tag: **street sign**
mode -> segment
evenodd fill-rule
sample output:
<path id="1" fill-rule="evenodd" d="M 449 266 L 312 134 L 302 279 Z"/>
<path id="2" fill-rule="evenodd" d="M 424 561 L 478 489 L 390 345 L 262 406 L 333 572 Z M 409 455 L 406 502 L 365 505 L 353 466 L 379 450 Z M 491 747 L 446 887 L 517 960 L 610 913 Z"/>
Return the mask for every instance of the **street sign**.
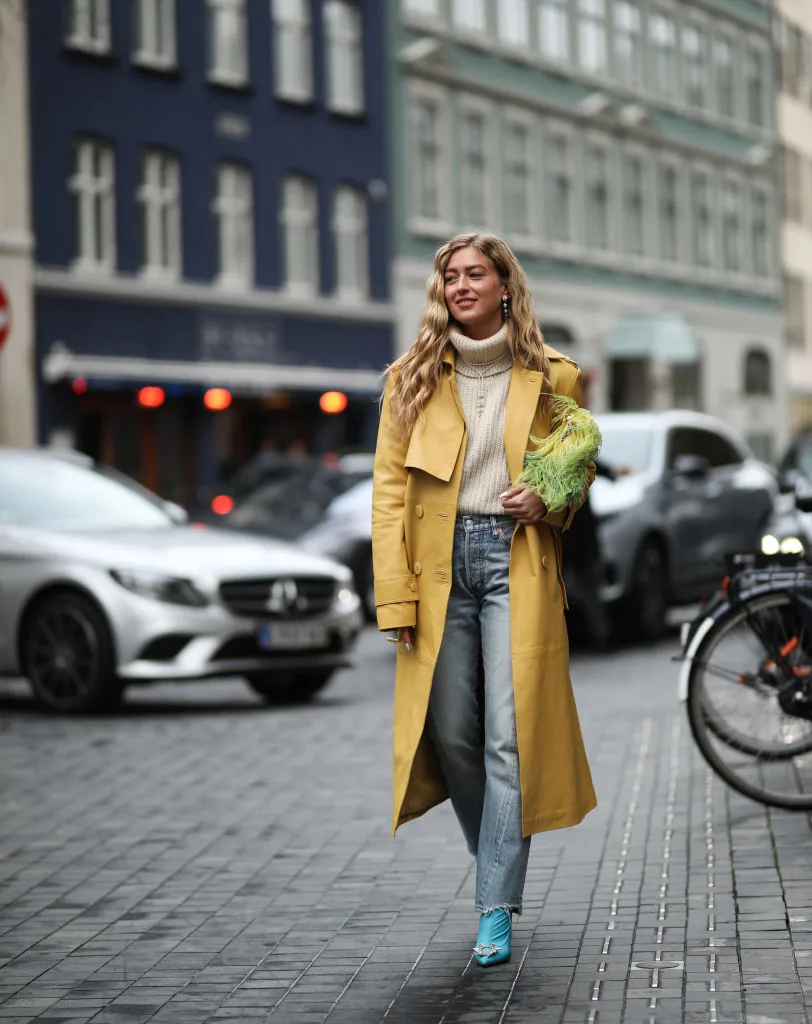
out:
<path id="1" fill-rule="evenodd" d="M 10 302 L 7 294 L 0 283 L 0 349 L 7 339 L 10 331 L 11 321 L 11 313 Z"/>

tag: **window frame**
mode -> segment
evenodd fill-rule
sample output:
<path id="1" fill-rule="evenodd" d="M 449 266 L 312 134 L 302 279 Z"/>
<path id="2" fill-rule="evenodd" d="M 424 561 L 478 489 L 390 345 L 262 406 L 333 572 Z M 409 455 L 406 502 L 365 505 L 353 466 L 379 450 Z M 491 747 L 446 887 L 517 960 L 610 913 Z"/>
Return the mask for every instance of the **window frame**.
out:
<path id="1" fill-rule="evenodd" d="M 322 280 L 321 265 L 321 210 L 318 181 L 313 175 L 295 171 L 289 171 L 281 176 L 279 186 L 280 192 L 279 213 L 280 235 L 282 246 L 283 290 L 288 294 L 303 297 L 313 297 L 320 293 Z M 314 201 L 311 209 L 305 211 L 307 217 L 291 217 L 291 207 L 286 201 L 286 186 L 294 182 L 307 185 L 306 194 Z M 291 273 L 293 266 L 291 240 L 303 237 L 305 227 L 312 232 L 305 242 L 307 251 L 303 248 L 299 255 L 304 257 L 303 264 L 311 268 L 313 274 L 307 279 L 297 279 Z"/>
<path id="2" fill-rule="evenodd" d="M 313 46 L 313 28 L 311 0 L 297 0 L 302 18 L 285 18 L 283 8 L 286 0 L 269 0 L 271 19 L 271 51 L 273 55 L 273 82 L 274 96 L 278 101 L 295 104 L 308 104 L 313 103 L 315 92 Z M 325 89 L 329 91 L 329 40 L 327 34 L 326 16 L 327 4 L 322 7 L 325 52 L 326 76 Z M 292 68 L 296 72 L 296 80 L 286 77 Z"/>
<path id="3" fill-rule="evenodd" d="M 748 248 L 750 255 L 748 270 L 755 280 L 761 280 L 761 273 L 756 264 L 755 226 L 754 205 L 753 199 L 757 193 L 764 197 L 764 223 L 764 257 L 765 261 L 764 278 L 768 280 L 774 280 L 777 258 L 774 242 L 774 229 L 776 225 L 775 192 L 771 183 L 765 180 L 756 180 L 747 182 L 747 218 L 746 231 L 749 238 Z"/>
<path id="4" fill-rule="evenodd" d="M 81 135 L 72 137 L 73 168 L 68 179 L 68 191 L 73 197 L 75 232 L 75 254 L 70 269 L 82 273 L 111 275 L 116 271 L 117 253 L 116 153 L 113 141 L 97 136 Z M 101 175 L 87 175 L 81 163 L 88 163 L 82 156 L 82 152 L 91 154 L 89 162 L 95 166 L 97 155 L 104 166 Z M 99 253 L 91 253 L 91 242 L 101 242 Z"/>
<path id="5" fill-rule="evenodd" d="M 246 0 L 206 0 L 207 33 L 209 50 L 207 76 L 208 81 L 221 87 L 240 89 L 244 88 L 249 84 L 250 78 L 249 15 Z M 242 55 L 242 69 L 237 71 L 220 65 L 217 58 L 222 57 L 221 47 L 223 43 L 218 43 L 217 28 L 224 13 L 230 10 L 236 11 L 241 25 L 242 37 L 238 42 Z"/>
<path id="6" fill-rule="evenodd" d="M 111 53 L 112 45 L 111 0 L 70 0 L 68 11 L 68 24 L 64 39 L 65 45 L 70 49 L 96 56 L 105 56 Z M 79 22 L 84 22 L 80 30 L 76 30 Z"/>
<path id="7" fill-rule="evenodd" d="M 685 217 L 681 215 L 681 209 L 684 205 L 684 184 L 683 163 L 676 154 L 665 152 L 657 153 L 655 158 L 656 174 L 656 206 L 657 210 L 656 223 L 656 258 L 658 263 L 668 267 L 679 267 L 685 265 L 685 233 L 684 229 Z M 662 171 L 666 167 L 674 171 L 674 203 L 675 207 L 674 226 L 674 259 L 663 256 L 662 210 L 663 212 Z"/>
<path id="8" fill-rule="evenodd" d="M 572 45 L 576 65 L 584 74 L 598 78 L 605 78 L 612 73 L 612 29 L 613 7 L 608 0 L 574 0 L 574 15 L 575 29 Z M 583 62 L 582 51 L 582 31 L 588 25 L 594 30 L 596 25 L 602 25 L 602 32 L 597 31 L 598 37 L 602 37 L 603 49 L 603 63 L 599 66 L 588 66 Z M 603 17 L 596 17 L 592 11 L 586 11 L 582 9 L 582 4 L 597 3 L 603 4 Z"/>
<path id="9" fill-rule="evenodd" d="M 500 124 L 503 143 L 502 150 L 502 158 L 499 163 L 500 188 L 499 192 L 501 199 L 499 220 L 506 238 L 515 248 L 526 251 L 537 248 L 540 234 L 539 216 L 540 212 L 534 179 L 533 169 L 538 166 L 539 154 L 539 136 L 538 119 L 531 111 L 510 107 L 500 109 Z M 508 131 L 509 126 L 519 126 L 526 132 L 527 144 L 527 166 L 528 172 L 526 181 L 527 215 L 525 219 L 527 231 L 514 231 L 509 228 L 507 218 L 508 200 L 507 189 L 508 173 L 506 160 Z"/>
<path id="10" fill-rule="evenodd" d="M 543 62 L 556 66 L 568 65 L 573 62 L 575 44 L 573 36 L 573 26 L 569 0 L 533 0 L 533 8 L 530 19 L 532 32 L 535 39 L 535 51 Z M 563 17 L 563 23 L 565 30 L 565 51 L 563 56 L 545 51 L 542 41 L 544 35 L 541 22 L 543 13 L 549 7 Z"/>
<path id="11" fill-rule="evenodd" d="M 178 61 L 177 34 L 177 0 L 138 0 L 135 9 L 135 31 L 136 45 L 132 59 L 138 66 L 158 71 L 167 71 L 177 69 Z M 145 46 L 145 12 L 151 8 L 153 24 L 152 28 L 153 38 L 150 42 L 151 48 Z"/>
<path id="12" fill-rule="evenodd" d="M 146 278 L 173 281 L 180 279 L 182 275 L 182 180 L 180 160 L 176 152 L 158 148 L 146 148 L 140 153 L 139 184 L 136 190 L 136 199 L 141 210 L 142 244 L 141 275 Z M 150 177 L 148 169 L 151 164 L 158 167 L 162 179 L 167 171 L 175 180 L 168 185 L 146 180 Z M 161 248 L 160 237 L 165 232 L 166 248 L 162 260 L 153 261 L 151 257 L 157 248 Z M 154 236 L 156 217 L 159 222 L 165 217 L 165 222 L 159 225 L 159 239 L 157 243 Z"/>
<path id="13" fill-rule="evenodd" d="M 694 161 L 689 164 L 688 194 L 689 198 L 690 265 L 694 271 L 704 271 L 715 270 L 720 267 L 719 254 L 719 238 L 717 238 L 717 220 L 714 215 L 716 204 L 717 183 L 715 170 L 712 165 L 698 161 Z M 697 255 L 697 210 L 694 191 L 695 179 L 701 175 L 708 186 L 708 198 L 707 209 L 709 214 L 707 223 L 708 255 L 708 263 L 700 262 Z"/>
<path id="14" fill-rule="evenodd" d="M 359 302 L 368 300 L 370 295 L 370 222 L 368 193 L 362 184 L 346 181 L 338 181 L 333 184 L 331 195 L 331 217 L 330 224 L 334 263 L 334 294 L 339 301 Z M 341 250 L 341 236 L 345 239 L 351 238 L 349 232 L 339 232 L 340 220 L 338 205 L 339 196 L 343 193 L 359 200 L 363 215 L 358 221 L 362 228 L 352 239 L 359 247 L 360 258 L 358 262 L 361 274 L 356 284 L 342 283 L 340 269 L 344 263 Z"/>
<path id="15" fill-rule="evenodd" d="M 221 160 L 215 166 L 215 194 L 212 205 L 217 235 L 218 272 L 214 284 L 224 289 L 242 291 L 251 289 L 255 282 L 255 267 L 256 237 L 254 211 L 254 189 L 252 168 L 247 164 L 231 160 Z M 236 194 L 236 188 L 230 196 L 220 186 L 226 172 L 233 174 L 235 182 L 247 183 L 247 198 Z M 244 217 L 245 239 L 248 243 L 243 267 L 239 266 L 239 216 Z M 237 259 L 223 259 L 230 243 L 232 243 L 232 254 L 237 254 Z M 229 220 L 230 234 L 223 230 Z"/>
<path id="16" fill-rule="evenodd" d="M 646 21 L 646 30 L 645 43 L 648 67 L 648 82 L 654 94 L 662 100 L 673 102 L 673 96 L 681 96 L 680 66 L 680 18 L 677 10 L 668 4 L 658 3 L 649 9 Z M 654 46 L 653 27 L 658 16 L 669 22 L 673 30 L 671 53 L 671 68 L 672 80 L 664 90 L 661 89 L 656 75 L 658 49 Z"/>
<path id="17" fill-rule="evenodd" d="M 768 132 L 771 128 L 773 120 L 770 109 L 770 103 L 773 97 L 770 83 L 771 79 L 770 72 L 770 51 L 761 38 L 748 34 L 744 36 L 741 58 L 742 75 L 740 84 L 744 107 L 742 111 L 742 121 L 752 129 L 763 133 Z M 762 61 L 761 66 L 762 73 L 761 80 L 761 102 L 760 121 L 756 122 L 751 119 L 750 77 L 750 54 L 756 51 L 760 52 Z"/>
<path id="18" fill-rule="evenodd" d="M 524 32 L 521 40 L 517 41 L 505 37 L 502 33 L 499 12 L 501 4 L 497 4 L 494 11 L 494 38 L 499 46 L 509 51 L 525 53 L 532 50 L 533 46 L 532 42 L 534 29 L 531 8 L 531 0 L 511 0 L 524 6 Z"/>
<path id="19" fill-rule="evenodd" d="M 544 126 L 543 149 L 543 164 L 545 171 L 543 177 L 543 192 L 544 200 L 541 207 L 545 214 L 545 220 L 542 226 L 544 239 L 554 250 L 566 252 L 581 249 L 580 227 L 583 204 L 582 192 L 583 188 L 579 170 L 582 166 L 575 149 L 580 141 L 572 125 L 562 121 L 547 120 Z M 567 151 L 568 191 L 568 211 L 569 237 L 565 239 L 554 238 L 548 228 L 550 217 L 546 211 L 552 208 L 548 191 L 552 179 L 550 159 L 553 153 L 553 142 L 558 137 L 566 142 Z"/>
<path id="20" fill-rule="evenodd" d="M 718 269 L 728 277 L 739 278 L 747 274 L 747 231 L 746 180 L 742 175 L 726 168 L 720 176 L 717 184 L 718 206 L 719 214 L 718 221 L 720 258 Z M 726 219 L 727 209 L 726 202 L 727 190 L 729 185 L 734 185 L 738 193 L 738 243 L 737 247 L 738 267 L 732 268 L 726 265 L 727 244 L 726 237 Z M 724 191 L 719 192 L 720 186 Z"/>
<path id="21" fill-rule="evenodd" d="M 628 142 L 620 149 L 621 169 L 619 182 L 622 190 L 622 201 L 618 204 L 621 218 L 619 250 L 623 257 L 637 264 L 648 262 L 653 253 L 651 233 L 651 209 L 653 192 L 651 178 L 651 153 L 642 145 Z M 641 173 L 640 180 L 640 232 L 641 252 L 632 252 L 628 247 L 627 222 L 628 205 L 627 174 L 630 159 L 639 160 Z"/>
<path id="22" fill-rule="evenodd" d="M 452 152 L 449 132 L 451 95 L 446 88 L 421 80 L 413 80 L 408 83 L 406 98 L 407 126 L 407 159 L 410 166 L 409 213 L 409 228 L 412 233 L 433 238 L 446 238 L 453 230 L 453 219 L 450 213 L 452 206 L 451 202 Z M 437 216 L 426 215 L 420 208 L 421 167 L 417 133 L 416 111 L 418 103 L 429 103 L 435 106 L 437 113 L 436 166 Z"/>
<path id="23" fill-rule="evenodd" d="M 713 102 L 708 108 L 718 117 L 727 122 L 738 122 L 741 118 L 741 91 L 739 84 L 740 55 L 741 39 L 740 35 L 732 26 L 716 24 L 713 28 L 710 35 L 710 86 L 713 96 Z M 731 109 L 730 113 L 723 111 L 719 102 L 720 94 L 720 83 L 719 66 L 716 56 L 716 46 L 722 40 L 730 46 L 731 56 L 730 72 L 731 76 Z"/>
<path id="24" fill-rule="evenodd" d="M 680 95 L 682 103 L 691 111 L 713 112 L 715 108 L 713 103 L 711 67 L 713 31 L 708 21 L 696 12 L 692 12 L 690 16 L 682 18 L 678 24 L 679 42 L 679 61 Z M 689 95 L 689 61 L 687 60 L 684 41 L 686 32 L 696 32 L 699 46 L 698 53 L 698 66 L 700 70 L 702 102 L 697 104 Z"/>
<path id="25" fill-rule="evenodd" d="M 326 0 L 322 7 L 325 57 L 325 106 L 333 113 L 350 117 L 364 116 L 366 110 L 365 91 L 365 51 L 363 9 L 357 0 Z M 331 7 L 344 8 L 355 20 L 353 30 L 343 34 L 339 29 L 334 36 L 329 25 L 329 11 Z M 335 87 L 340 78 L 336 70 L 340 68 L 349 69 L 345 83 L 350 82 L 343 96 Z"/>
<path id="26" fill-rule="evenodd" d="M 615 80 L 624 88 L 640 92 L 645 88 L 646 76 L 646 65 L 648 54 L 648 42 L 647 38 L 648 26 L 645 5 L 638 0 L 615 0 L 610 11 L 611 22 L 609 33 L 611 72 Z M 636 37 L 637 53 L 633 61 L 634 73 L 629 79 L 621 75 L 619 69 L 626 66 L 625 61 L 618 52 L 617 43 L 620 37 L 632 39 Z M 619 32 L 617 18 L 621 3 L 627 4 L 638 16 L 637 32 Z"/>
<path id="27" fill-rule="evenodd" d="M 592 130 L 588 130 L 582 134 L 582 162 L 583 172 L 581 183 L 583 222 L 584 229 L 581 241 L 585 250 L 597 259 L 616 258 L 618 251 L 617 237 L 618 233 L 617 216 L 613 216 L 612 211 L 613 198 L 617 195 L 618 178 L 615 165 L 616 141 L 612 136 Z M 605 165 L 606 245 L 600 246 L 592 243 L 589 238 L 589 225 L 592 221 L 589 196 L 590 184 L 588 163 L 591 147 L 603 149 L 605 157 Z"/>
<path id="28" fill-rule="evenodd" d="M 746 349 L 742 363 L 742 394 L 749 397 L 772 397 L 774 393 L 774 382 L 773 361 L 769 350 L 763 346 L 753 345 Z M 754 360 L 760 361 L 759 372 L 754 372 Z"/>
<path id="29" fill-rule="evenodd" d="M 458 122 L 456 142 L 457 164 L 460 177 L 460 197 L 456 220 L 463 230 L 486 230 L 488 225 L 496 222 L 498 212 L 496 199 L 499 176 L 499 169 L 496 165 L 494 148 L 487 143 L 492 139 L 495 125 L 493 103 L 483 100 L 472 94 L 462 94 L 457 97 L 455 118 Z M 482 117 L 485 124 L 485 134 L 482 154 L 483 162 L 483 224 L 477 224 L 467 219 L 464 206 L 467 172 L 463 134 L 463 127 L 466 119 L 472 115 Z"/>

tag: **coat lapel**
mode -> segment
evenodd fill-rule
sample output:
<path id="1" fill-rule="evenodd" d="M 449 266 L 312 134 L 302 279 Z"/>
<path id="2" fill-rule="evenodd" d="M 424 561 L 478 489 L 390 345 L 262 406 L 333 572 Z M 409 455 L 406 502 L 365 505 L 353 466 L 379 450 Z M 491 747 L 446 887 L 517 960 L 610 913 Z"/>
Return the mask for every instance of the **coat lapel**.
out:
<path id="1" fill-rule="evenodd" d="M 538 370 L 523 368 L 515 364 L 512 371 L 506 407 L 504 436 L 506 457 L 511 480 L 515 482 L 524 467 L 524 457 L 534 418 L 537 411 L 542 375 Z"/>
<path id="2" fill-rule="evenodd" d="M 455 394 L 451 373 L 445 373 L 439 389 L 431 398 L 424 409 L 422 420 L 417 422 L 412 433 L 405 460 L 406 467 L 419 469 L 447 483 L 453 474 L 462 445 L 466 429 L 463 413 Z M 453 365 L 453 355 L 445 360 Z"/>

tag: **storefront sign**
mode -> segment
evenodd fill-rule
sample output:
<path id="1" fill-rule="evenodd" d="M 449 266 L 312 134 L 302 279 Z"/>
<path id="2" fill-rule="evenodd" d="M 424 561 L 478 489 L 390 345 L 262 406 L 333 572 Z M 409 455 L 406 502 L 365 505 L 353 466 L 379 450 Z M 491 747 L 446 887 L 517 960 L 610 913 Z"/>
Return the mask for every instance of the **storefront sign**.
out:
<path id="1" fill-rule="evenodd" d="M 278 323 L 206 316 L 200 319 L 199 334 L 199 358 L 204 361 L 259 363 L 269 362 L 282 363 L 294 362 L 284 351 L 281 344 L 281 333 Z"/>

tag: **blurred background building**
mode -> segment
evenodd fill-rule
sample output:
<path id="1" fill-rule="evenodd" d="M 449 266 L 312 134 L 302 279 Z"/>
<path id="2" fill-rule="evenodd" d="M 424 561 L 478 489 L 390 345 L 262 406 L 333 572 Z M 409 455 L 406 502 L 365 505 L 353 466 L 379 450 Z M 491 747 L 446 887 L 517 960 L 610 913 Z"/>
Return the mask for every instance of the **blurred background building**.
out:
<path id="1" fill-rule="evenodd" d="M 579 360 L 592 383 L 590 399 L 596 410 L 695 408 L 718 414 L 748 439 L 759 456 L 771 457 L 787 438 L 787 391 L 781 314 L 780 221 L 770 3 L 756 0 L 402 0 L 390 25 L 394 283 L 401 350 L 415 338 L 432 252 L 447 237 L 461 230 L 493 230 L 507 238 L 527 270 L 548 342 Z"/>
<path id="2" fill-rule="evenodd" d="M 33 217 L 36 239 L 35 292 L 39 439 L 74 444 L 184 505 L 231 464 L 244 461 L 261 447 L 318 451 L 349 446 L 370 447 L 376 427 L 380 368 L 391 358 L 393 309 L 389 301 L 384 67 L 382 7 L 378 3 L 221 0 L 180 4 L 173 0 L 71 0 L 30 5 L 29 42 Z M 322 413 L 318 397 L 328 389 L 341 391 L 349 401 L 340 418 Z"/>
<path id="3" fill-rule="evenodd" d="M 812 4 L 807 0 L 777 0 L 775 8 L 780 92 L 778 104 L 778 124 L 783 153 L 784 220 L 783 237 L 785 331 L 791 387 L 790 410 L 791 427 L 794 431 L 812 425 Z"/>
<path id="4" fill-rule="evenodd" d="M 35 366 L 33 346 L 32 302 L 32 261 L 34 244 L 30 221 L 30 195 L 28 92 L 27 29 L 23 0 L 5 0 L 0 6 L 0 178 L 0 442 L 29 445 L 35 442 Z"/>

